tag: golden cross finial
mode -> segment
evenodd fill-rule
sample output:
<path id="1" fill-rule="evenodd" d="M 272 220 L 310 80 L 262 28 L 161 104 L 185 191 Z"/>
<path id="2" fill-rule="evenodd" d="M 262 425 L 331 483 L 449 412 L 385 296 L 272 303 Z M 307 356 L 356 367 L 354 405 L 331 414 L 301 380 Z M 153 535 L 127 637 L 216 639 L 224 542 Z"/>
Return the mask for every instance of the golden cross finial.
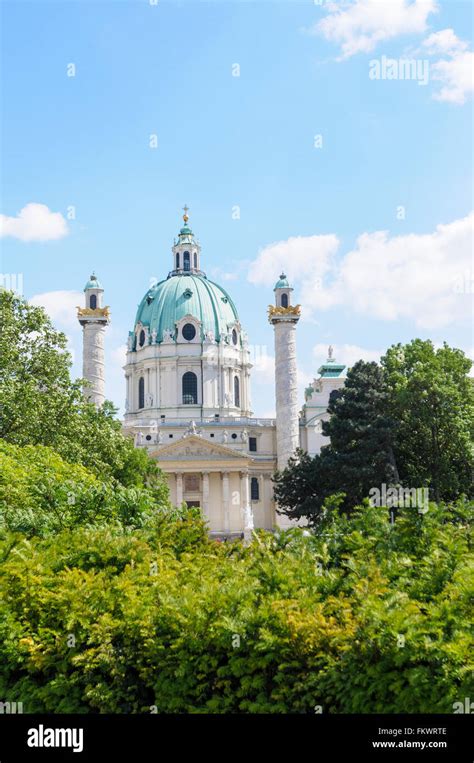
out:
<path id="1" fill-rule="evenodd" d="M 185 205 L 183 208 L 184 213 L 183 218 L 184 222 L 187 223 L 189 218 L 188 217 L 187 213 L 189 210 L 189 209 L 186 204 Z"/>

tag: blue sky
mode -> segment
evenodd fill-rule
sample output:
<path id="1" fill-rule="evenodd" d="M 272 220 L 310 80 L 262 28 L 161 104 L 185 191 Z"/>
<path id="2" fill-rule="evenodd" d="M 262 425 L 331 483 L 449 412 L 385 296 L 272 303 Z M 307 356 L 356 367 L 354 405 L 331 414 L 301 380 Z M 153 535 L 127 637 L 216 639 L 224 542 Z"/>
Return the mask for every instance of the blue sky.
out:
<path id="1" fill-rule="evenodd" d="M 75 359 L 73 374 L 80 375 L 81 335 L 74 308 L 92 268 L 104 284 L 113 319 L 107 335 L 107 394 L 119 406 L 123 405 L 122 352 L 138 304 L 153 277 L 163 278 L 171 267 L 170 247 L 180 225 L 183 204 L 190 205 L 190 224 L 202 243 L 202 268 L 232 294 L 254 351 L 253 405 L 256 415 L 273 413 L 272 330 L 265 315 L 274 283 L 283 267 L 295 285 L 295 301 L 303 305 L 298 332 L 298 356 L 301 390 L 312 380 L 331 342 L 338 360 L 351 364 L 359 357 L 373 359 L 393 343 L 418 336 L 472 350 L 472 83 L 466 68 L 472 64 L 472 5 L 467 2 L 420 0 L 352 0 L 343 3 L 285 2 L 120 2 L 7 2 L 2 3 L 3 26 L 2 273 L 22 274 L 24 296 L 48 309 L 56 325 L 68 334 Z M 369 78 L 370 65 L 382 59 L 428 61 L 430 79 L 424 86 L 415 79 Z M 157 135 L 158 148 L 150 148 L 150 135 Z"/>

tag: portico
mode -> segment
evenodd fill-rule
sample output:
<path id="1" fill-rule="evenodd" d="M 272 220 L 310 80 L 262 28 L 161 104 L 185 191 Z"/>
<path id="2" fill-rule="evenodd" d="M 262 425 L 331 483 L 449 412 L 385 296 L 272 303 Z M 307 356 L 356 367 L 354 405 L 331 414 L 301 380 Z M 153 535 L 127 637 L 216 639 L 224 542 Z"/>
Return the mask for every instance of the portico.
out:
<path id="1" fill-rule="evenodd" d="M 245 525 L 245 516 L 251 504 L 250 480 L 258 480 L 258 498 L 252 503 L 256 506 L 262 503 L 265 496 L 267 502 L 271 494 L 271 478 L 274 468 L 274 463 L 258 464 L 246 453 L 233 450 L 229 447 L 204 440 L 202 436 L 191 434 L 172 444 L 150 450 L 150 455 L 158 460 L 160 466 L 169 479 L 171 502 L 178 506 L 185 502 L 192 506 L 200 506 L 202 514 L 209 525 L 211 535 L 237 536 L 243 533 Z M 263 526 L 271 530 L 274 523 L 274 510 L 265 512 L 262 508 L 257 526 Z"/>

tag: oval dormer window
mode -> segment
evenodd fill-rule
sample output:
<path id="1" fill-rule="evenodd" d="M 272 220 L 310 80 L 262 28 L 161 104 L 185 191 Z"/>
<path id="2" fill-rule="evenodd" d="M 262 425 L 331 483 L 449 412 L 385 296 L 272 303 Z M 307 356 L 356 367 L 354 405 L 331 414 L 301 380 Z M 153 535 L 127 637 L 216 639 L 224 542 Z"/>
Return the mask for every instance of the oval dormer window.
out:
<path id="1" fill-rule="evenodd" d="M 97 296 L 94 294 L 90 296 L 90 308 L 94 310 L 97 308 Z"/>
<path id="2" fill-rule="evenodd" d="M 140 331 L 139 338 L 139 344 L 142 348 L 145 342 L 145 332 L 143 329 Z"/>
<path id="3" fill-rule="evenodd" d="M 185 340 L 190 341 L 194 339 L 196 335 L 196 329 L 194 325 L 190 323 L 188 323 L 184 325 L 182 330 L 182 334 Z"/>

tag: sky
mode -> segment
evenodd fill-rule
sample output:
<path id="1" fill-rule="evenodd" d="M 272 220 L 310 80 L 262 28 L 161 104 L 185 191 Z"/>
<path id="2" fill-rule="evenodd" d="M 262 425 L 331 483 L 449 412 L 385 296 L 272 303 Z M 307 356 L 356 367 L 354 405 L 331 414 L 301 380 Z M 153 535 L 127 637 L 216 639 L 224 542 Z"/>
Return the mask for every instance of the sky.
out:
<path id="1" fill-rule="evenodd" d="M 335 359 L 350 366 L 360 358 L 377 361 L 389 346 L 418 337 L 458 347 L 473 357 L 472 32 L 472 4 L 466 0 L 387 0 L 215 2 L 168 0 L 1 1 L 2 27 L 1 271 L 3 281 L 48 311 L 56 327 L 67 334 L 74 362 L 71 375 L 81 376 L 81 330 L 75 314 L 86 280 L 94 269 L 104 286 L 112 318 L 106 337 L 106 394 L 123 413 L 125 391 L 122 367 L 128 330 L 133 329 L 136 308 L 153 279 L 162 280 L 172 268 L 171 246 L 182 222 L 182 206 L 189 205 L 190 225 L 202 244 L 201 267 L 232 295 L 251 346 L 253 411 L 256 416 L 274 415 L 273 330 L 266 317 L 276 279 L 284 270 L 294 287 L 293 302 L 302 306 L 297 335 L 300 399 L 333 345 Z"/>

